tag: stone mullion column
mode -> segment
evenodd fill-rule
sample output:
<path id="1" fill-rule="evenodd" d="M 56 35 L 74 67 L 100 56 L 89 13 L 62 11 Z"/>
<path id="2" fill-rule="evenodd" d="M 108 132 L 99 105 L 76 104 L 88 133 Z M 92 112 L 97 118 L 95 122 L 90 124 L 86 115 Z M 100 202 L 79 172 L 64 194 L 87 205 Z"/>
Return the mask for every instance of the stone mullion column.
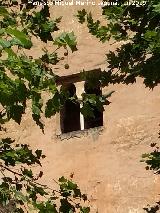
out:
<path id="1" fill-rule="evenodd" d="M 80 111 L 80 122 L 81 130 L 84 130 L 84 117 L 82 113 Z M 84 106 L 83 105 L 81 102 L 80 107 L 80 108 Z"/>
<path id="2" fill-rule="evenodd" d="M 76 94 L 79 100 L 82 100 L 82 96 L 81 95 L 84 91 L 84 82 L 79 82 L 75 84 L 76 88 Z M 82 113 L 80 113 L 80 122 L 81 130 L 84 130 L 84 117 Z M 81 104 L 80 102 L 80 108 L 84 107 L 83 106 L 82 102 Z"/>

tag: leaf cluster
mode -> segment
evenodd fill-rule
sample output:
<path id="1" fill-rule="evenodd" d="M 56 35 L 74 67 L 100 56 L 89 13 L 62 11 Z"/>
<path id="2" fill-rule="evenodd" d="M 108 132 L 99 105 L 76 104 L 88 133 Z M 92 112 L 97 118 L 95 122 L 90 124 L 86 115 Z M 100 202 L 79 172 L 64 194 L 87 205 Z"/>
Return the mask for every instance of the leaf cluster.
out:
<path id="1" fill-rule="evenodd" d="M 127 5 L 128 1 L 122 0 L 118 0 L 116 5 L 112 5 L 103 7 L 103 14 L 106 18 L 108 22 L 107 22 L 106 26 L 101 26 L 100 21 L 94 21 L 90 12 L 88 15 L 85 11 L 79 11 L 77 15 L 81 23 L 85 21 L 87 24 L 90 33 L 98 38 L 102 41 L 109 41 L 111 38 L 116 40 L 114 41 L 122 41 L 122 45 L 119 46 L 115 51 L 111 51 L 106 55 L 109 65 L 106 72 L 111 72 L 113 79 L 116 71 L 117 77 L 117 83 L 121 82 L 126 84 L 135 82 L 137 76 L 144 78 L 144 83 L 148 88 L 153 88 L 159 84 L 160 80 L 159 64 L 160 45 L 160 20 L 159 5 L 159 1 L 155 0 L 147 0 L 145 4 L 140 1 L 138 5 L 134 4 Z M 105 29 L 104 31 L 101 29 Z"/>
<path id="2" fill-rule="evenodd" d="M 25 0 L 20 1 L 12 0 L 5 1 L 0 1 L 0 110 L 0 131 L 5 131 L 4 124 L 11 119 L 20 124 L 22 117 L 26 110 L 27 104 L 31 102 L 31 107 L 32 117 L 42 130 L 44 130 L 44 124 L 41 118 L 42 113 L 46 117 L 50 117 L 60 110 L 65 101 L 69 98 L 68 94 L 63 91 L 58 91 L 56 83 L 57 76 L 54 74 L 53 67 L 62 60 L 58 55 L 57 50 L 64 47 L 66 57 L 68 54 L 68 47 L 73 51 L 77 50 L 76 45 L 77 45 L 76 38 L 73 32 L 69 33 L 67 32 L 63 33 L 56 38 L 53 38 L 53 33 L 58 30 L 58 24 L 61 20 L 61 17 L 54 20 L 50 18 L 49 8 L 46 4 L 39 10 Z M 13 202 L 13 207 L 6 212 L 15 212 L 19 213 L 35 211 L 40 213 L 73 212 L 82 212 L 87 213 L 90 211 L 89 207 L 84 207 L 87 196 L 83 195 L 77 185 L 70 180 L 62 178 L 57 183 L 59 190 L 55 190 L 50 188 L 45 185 L 39 183 L 39 179 L 43 177 L 43 173 L 41 170 L 38 175 L 33 172 L 33 165 L 41 166 L 41 160 L 45 157 L 40 150 L 33 151 L 27 144 L 20 144 L 10 138 L 3 138 L 0 142 L 0 172 L 2 176 L 2 180 L 0 186 L 0 205 L 6 207 Z M 33 44 L 32 39 L 33 35 L 42 42 L 52 41 L 54 51 L 50 52 L 44 48 L 43 50 L 44 54 L 38 58 L 26 55 L 25 50 L 32 51 Z M 46 91 L 48 94 L 48 99 L 45 103 L 41 95 Z M 55 51 L 55 46 L 57 47 Z"/>

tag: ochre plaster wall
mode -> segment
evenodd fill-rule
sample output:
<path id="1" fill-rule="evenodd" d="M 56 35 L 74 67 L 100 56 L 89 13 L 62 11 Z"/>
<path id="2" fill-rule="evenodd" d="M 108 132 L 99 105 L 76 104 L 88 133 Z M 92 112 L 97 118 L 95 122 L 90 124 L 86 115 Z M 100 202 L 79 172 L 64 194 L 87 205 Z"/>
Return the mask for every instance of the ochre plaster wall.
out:
<path id="1" fill-rule="evenodd" d="M 151 150 L 150 143 L 155 142 L 159 143 L 158 138 L 158 134 L 160 118 L 160 88 L 155 88 L 153 92 L 144 87 L 141 79 L 138 79 L 137 83 L 133 85 L 114 85 L 104 89 L 103 92 L 107 92 L 115 89 L 115 91 L 110 98 L 111 104 L 105 107 L 104 118 L 104 126 L 102 131 L 91 130 L 87 132 L 79 133 L 74 137 L 69 137 L 65 139 L 61 140 L 56 136 L 56 131 L 59 127 L 58 121 L 56 117 L 49 119 L 42 118 L 45 124 L 45 134 L 35 125 L 31 118 L 31 110 L 28 108 L 20 126 L 11 121 L 8 125 L 8 131 L 5 135 L 13 137 L 20 143 L 26 143 L 35 149 L 42 149 L 47 158 L 42 161 L 42 168 L 45 174 L 41 182 L 54 186 L 54 180 L 63 175 L 67 177 L 72 173 L 74 173 L 73 179 L 77 182 L 82 190 L 88 194 L 92 208 L 92 212 L 96 212 L 97 208 L 99 213 L 143 213 L 143 207 L 149 203 L 153 203 L 157 200 L 160 187 L 160 183 L 158 177 L 151 172 L 145 170 L 145 165 L 140 162 L 142 154 Z M 79 8 L 75 7 L 70 8 L 66 7 L 51 7 L 51 14 L 55 16 L 65 16 L 60 26 L 64 30 L 74 30 L 78 40 L 78 51 L 70 55 L 68 61 L 70 68 L 69 70 L 63 70 L 61 66 L 56 74 L 65 75 L 85 69 L 90 69 L 98 67 L 105 67 L 105 52 L 114 47 L 107 44 L 100 44 L 97 40 L 87 33 L 87 28 L 79 24 L 73 16 Z M 96 7 L 87 7 L 88 10 L 92 10 L 95 18 L 100 17 L 100 8 Z M 34 48 L 34 55 L 38 56 L 40 47 L 38 42 Z M 52 49 L 51 42 L 47 46 Z M 36 167 L 35 170 L 40 169 Z"/>

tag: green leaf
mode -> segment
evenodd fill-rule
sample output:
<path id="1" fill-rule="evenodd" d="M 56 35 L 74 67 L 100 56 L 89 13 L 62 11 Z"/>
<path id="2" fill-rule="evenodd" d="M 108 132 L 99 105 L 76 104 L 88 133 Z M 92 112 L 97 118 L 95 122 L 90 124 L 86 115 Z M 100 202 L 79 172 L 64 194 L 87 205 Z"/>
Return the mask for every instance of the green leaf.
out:
<path id="1" fill-rule="evenodd" d="M 77 188 L 77 184 L 73 183 L 73 182 L 68 180 L 68 189 L 73 190 Z"/>
<path id="2" fill-rule="evenodd" d="M 34 92 L 33 91 L 32 98 L 32 113 L 37 116 L 40 116 L 41 110 L 42 105 L 43 105 L 41 97 L 41 94 Z"/>
<path id="3" fill-rule="evenodd" d="M 160 3 L 156 5 L 153 5 L 154 9 L 153 11 L 160 14 Z"/>
<path id="4" fill-rule="evenodd" d="M 33 104 L 32 106 L 32 110 L 33 114 L 38 115 L 40 115 L 40 111 L 41 112 L 39 107 L 37 105 Z"/>
<path id="5" fill-rule="evenodd" d="M 3 35 L 5 33 L 5 29 L 3 28 L 1 29 L 0 30 L 0 35 Z"/>
<path id="6" fill-rule="evenodd" d="M 16 198 L 19 200 L 22 200 L 23 202 L 27 202 L 27 198 L 22 192 L 15 190 L 14 189 L 15 197 Z"/>
<path id="7" fill-rule="evenodd" d="M 67 199 L 62 199 L 60 200 L 61 204 L 60 209 L 59 208 L 60 212 L 68 213 L 72 213 L 76 211 L 75 210 L 74 206 L 70 203 L 69 202 Z"/>
<path id="8" fill-rule="evenodd" d="M 79 23 L 83 24 L 85 21 L 86 15 L 87 13 L 85 9 L 77 11 L 79 13 L 75 16 L 77 16 Z"/>
<path id="9" fill-rule="evenodd" d="M 54 115 L 57 113 L 55 112 L 59 112 L 60 108 L 60 96 L 58 92 L 56 92 L 53 97 L 53 98 L 48 100 L 46 104 L 45 111 L 45 115 L 48 119 L 49 118 Z"/>
<path id="10" fill-rule="evenodd" d="M 4 51 L 8 53 L 8 57 L 13 58 L 18 58 L 14 51 L 10 48 L 6 48 L 3 50 L 6 50 Z"/>
<path id="11" fill-rule="evenodd" d="M 59 182 L 64 183 L 62 182 L 67 182 L 67 181 L 66 177 L 65 179 L 63 175 L 60 179 L 59 177 Z"/>
<path id="12" fill-rule="evenodd" d="M 33 175 L 32 170 L 27 170 L 29 169 L 24 168 L 23 172 L 22 170 L 23 175 L 30 177 L 28 178 L 33 178 Z"/>
<path id="13" fill-rule="evenodd" d="M 19 105 L 11 105 L 13 106 L 7 107 L 7 114 L 9 119 L 12 119 L 19 124 L 20 124 L 22 116 L 22 115 L 24 112 L 23 106 Z"/>
<path id="14" fill-rule="evenodd" d="M 0 16 L 4 16 L 9 15 L 9 14 L 6 8 L 1 6 L 0 7 Z"/>
<path id="15" fill-rule="evenodd" d="M 0 44 L 3 48 L 7 48 L 11 47 L 11 43 L 8 41 L 1 38 L 0 39 Z"/>
<path id="16" fill-rule="evenodd" d="M 39 211 L 38 213 L 58 213 L 55 207 L 57 206 L 49 201 L 46 202 L 36 203 L 34 204 L 35 206 Z"/>
<path id="17" fill-rule="evenodd" d="M 26 34 L 16 29 L 15 29 L 10 28 L 6 29 L 7 34 L 15 36 L 16 39 L 19 40 L 19 41 L 24 48 L 30 49 L 32 46 L 32 42 L 31 41 Z"/>
<path id="18" fill-rule="evenodd" d="M 72 51 L 73 52 L 77 50 L 76 44 L 77 46 L 76 37 L 73 32 L 67 33 L 65 32 L 63 33 L 54 40 L 54 44 L 60 46 L 58 47 L 62 47 L 62 46 L 66 48 L 67 44 L 69 46 Z"/>
<path id="19" fill-rule="evenodd" d="M 81 108 L 81 112 L 84 116 L 85 117 L 90 117 L 94 118 L 94 113 L 92 108 L 89 103 L 85 102 L 87 103 L 84 103 L 83 107 Z"/>
<path id="20" fill-rule="evenodd" d="M 41 195 L 42 196 L 49 194 L 41 187 L 39 187 L 35 186 L 34 188 L 36 192 L 37 193 Z"/>
<path id="21" fill-rule="evenodd" d="M 150 41 L 151 39 L 151 41 L 157 36 L 157 32 L 153 30 L 154 31 L 149 31 L 149 30 L 144 34 L 144 38 L 148 41 Z"/>
<path id="22" fill-rule="evenodd" d="M 82 208 L 81 209 L 81 213 L 89 213 L 90 212 L 90 208 L 88 207 L 84 207 Z"/>

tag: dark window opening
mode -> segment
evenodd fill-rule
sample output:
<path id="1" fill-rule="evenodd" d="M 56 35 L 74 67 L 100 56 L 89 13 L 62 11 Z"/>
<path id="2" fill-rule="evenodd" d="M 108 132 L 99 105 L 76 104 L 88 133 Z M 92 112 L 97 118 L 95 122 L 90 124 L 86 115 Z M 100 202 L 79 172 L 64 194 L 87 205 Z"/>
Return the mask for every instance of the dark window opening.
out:
<path id="1" fill-rule="evenodd" d="M 95 127 L 103 126 L 103 111 L 98 110 L 96 106 L 93 110 L 94 116 L 95 117 L 84 117 L 84 129 L 94 128 Z M 102 95 L 102 92 L 100 86 L 100 82 L 97 82 L 95 86 L 94 84 L 94 87 L 87 82 L 85 82 L 84 89 L 85 89 L 85 93 L 90 94 L 96 94 L 97 96 Z"/>
<path id="2" fill-rule="evenodd" d="M 60 112 L 60 119 L 61 129 L 62 133 L 65 133 L 80 130 L 80 104 L 78 103 L 74 103 L 74 102 L 70 100 L 66 100 L 64 105 Z M 67 84 L 69 85 L 62 86 L 61 90 L 62 89 L 66 90 L 66 92 L 68 92 L 69 97 L 74 97 L 76 94 L 76 88 L 74 84 Z"/>

